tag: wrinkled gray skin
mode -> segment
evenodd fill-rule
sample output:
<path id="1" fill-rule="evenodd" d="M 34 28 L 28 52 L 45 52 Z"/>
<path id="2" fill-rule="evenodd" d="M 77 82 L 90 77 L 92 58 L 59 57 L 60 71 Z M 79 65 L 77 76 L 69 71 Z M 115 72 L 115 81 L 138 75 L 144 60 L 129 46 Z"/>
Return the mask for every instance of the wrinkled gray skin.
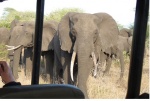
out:
<path id="1" fill-rule="evenodd" d="M 7 28 L 3 27 L 1 27 L 0 30 L 0 44 L 4 44 L 4 45 L 8 44 L 10 36 L 10 32 Z"/>
<path id="2" fill-rule="evenodd" d="M 20 45 L 22 46 L 16 49 L 15 49 L 13 54 L 8 54 L 13 56 L 13 72 L 16 79 L 18 78 L 18 72 L 19 62 L 21 51 L 23 48 L 24 50 L 24 61 L 26 69 L 26 75 L 29 76 L 31 75 L 32 68 L 32 64 L 33 46 L 35 26 L 35 22 L 31 21 L 29 22 L 25 22 L 14 27 L 11 32 L 11 36 L 9 45 L 12 46 L 16 46 Z M 53 65 L 54 61 L 53 56 L 54 58 L 53 45 L 53 37 L 56 31 L 58 24 L 57 22 L 53 21 L 46 21 L 48 22 L 44 22 L 43 26 L 42 47 L 42 56 L 44 56 L 43 61 L 44 59 L 44 65 L 47 70 L 45 71 L 49 74 L 50 73 L 51 80 L 52 80 L 53 70 Z M 12 53 L 11 51 L 10 53 Z"/>
<path id="3" fill-rule="evenodd" d="M 55 61 L 57 72 L 56 77 L 56 79 L 59 74 L 59 77 L 63 77 L 65 83 L 74 84 L 71 82 L 73 82 L 70 77 L 70 64 L 73 51 L 74 53 L 75 51 L 77 55 L 75 61 L 74 68 L 77 72 L 77 79 L 78 83 L 77 86 L 82 90 L 85 95 L 86 98 L 88 98 L 87 89 L 87 85 L 86 87 L 87 80 L 90 74 L 90 72 L 93 67 L 94 66 L 93 61 L 91 58 L 91 53 L 94 52 L 96 59 L 97 60 L 100 53 L 99 49 L 103 50 L 104 51 L 108 48 L 113 46 L 118 43 L 114 40 L 118 40 L 119 31 L 116 23 L 113 18 L 109 15 L 105 13 L 100 13 L 92 14 L 82 13 L 68 12 L 62 19 L 59 24 L 58 29 L 58 33 L 55 35 L 54 40 L 54 45 Z M 75 80 L 76 82 L 76 77 Z"/>

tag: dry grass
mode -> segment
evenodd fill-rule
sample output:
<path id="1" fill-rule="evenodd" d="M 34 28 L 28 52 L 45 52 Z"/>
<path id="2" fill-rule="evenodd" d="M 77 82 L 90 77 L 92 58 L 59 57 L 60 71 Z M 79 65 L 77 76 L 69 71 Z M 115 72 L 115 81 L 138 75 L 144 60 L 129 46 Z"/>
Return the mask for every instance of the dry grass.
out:
<path id="1" fill-rule="evenodd" d="M 126 97 L 127 87 L 128 78 L 129 68 L 129 61 L 128 57 L 126 58 L 125 59 L 125 67 L 124 80 L 123 78 L 122 82 L 118 83 L 117 82 L 118 79 L 120 74 L 119 62 L 116 61 L 114 62 L 113 63 L 109 73 L 109 75 L 102 77 L 102 71 L 100 71 L 100 74 L 95 78 L 91 76 L 89 78 L 87 84 L 89 89 L 88 90 L 89 98 L 92 99 L 124 99 Z M 150 54 L 146 54 L 144 60 L 143 67 L 143 71 L 141 85 L 141 92 L 139 93 L 143 93 L 145 92 L 149 93 L 149 55 Z M 23 70 L 22 69 L 20 73 L 19 71 L 19 79 L 17 81 L 21 82 L 23 86 L 24 85 L 30 85 L 31 83 L 31 79 L 25 77 L 24 74 Z M 44 82 L 44 80 L 40 78 L 40 84 L 46 84 L 49 82 Z M 3 85 L 1 81 L 0 86 L 1 88 Z M 101 69 L 104 70 L 104 68 Z M 146 52 L 148 53 L 148 51 Z"/>
<path id="2" fill-rule="evenodd" d="M 99 77 L 98 78 L 94 78 L 90 76 L 88 84 L 88 88 L 89 96 L 91 99 L 99 99 L 97 98 L 106 99 L 124 99 L 126 96 L 127 89 L 128 83 L 129 66 L 129 61 L 127 62 L 126 62 L 125 66 L 125 70 L 124 77 L 122 81 L 118 83 L 117 81 L 119 78 L 120 68 L 118 66 L 118 62 L 113 62 L 113 64 L 111 68 L 108 76 L 104 76 L 103 78 L 102 73 L 102 71 Z M 149 61 L 147 56 L 144 60 L 143 71 L 141 85 L 141 92 L 139 93 L 143 93 L 145 92 L 149 93 L 149 63 L 148 65 Z"/>

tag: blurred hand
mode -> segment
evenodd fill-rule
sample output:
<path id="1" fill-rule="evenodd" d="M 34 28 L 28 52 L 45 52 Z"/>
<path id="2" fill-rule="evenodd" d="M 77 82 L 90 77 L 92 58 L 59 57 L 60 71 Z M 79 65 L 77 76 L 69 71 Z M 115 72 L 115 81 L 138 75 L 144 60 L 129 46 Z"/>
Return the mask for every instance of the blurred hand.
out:
<path id="1" fill-rule="evenodd" d="M 0 61 L 0 75 L 4 84 L 6 84 L 10 82 L 15 81 L 15 79 L 12 73 L 11 69 L 6 62 L 7 61 Z"/>

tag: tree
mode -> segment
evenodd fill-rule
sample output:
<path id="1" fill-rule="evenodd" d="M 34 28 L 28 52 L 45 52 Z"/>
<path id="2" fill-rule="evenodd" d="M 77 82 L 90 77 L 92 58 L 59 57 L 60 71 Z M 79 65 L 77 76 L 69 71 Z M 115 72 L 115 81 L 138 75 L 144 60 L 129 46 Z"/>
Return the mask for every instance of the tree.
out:
<path id="1" fill-rule="evenodd" d="M 19 19 L 17 20 L 24 21 L 35 20 L 35 15 L 36 17 L 35 12 L 27 11 L 24 12 L 18 11 L 12 8 L 5 8 L 4 11 L 3 15 L 0 19 L 0 23 L 1 21 L 0 26 L 1 27 L 11 28 L 10 27 L 10 23 L 15 19 Z"/>
<path id="2" fill-rule="evenodd" d="M 45 20 L 54 20 L 59 22 L 63 16 L 69 12 L 84 12 L 84 11 L 78 8 L 62 8 L 64 9 L 59 9 L 55 11 L 52 12 L 46 16 L 45 15 Z"/>

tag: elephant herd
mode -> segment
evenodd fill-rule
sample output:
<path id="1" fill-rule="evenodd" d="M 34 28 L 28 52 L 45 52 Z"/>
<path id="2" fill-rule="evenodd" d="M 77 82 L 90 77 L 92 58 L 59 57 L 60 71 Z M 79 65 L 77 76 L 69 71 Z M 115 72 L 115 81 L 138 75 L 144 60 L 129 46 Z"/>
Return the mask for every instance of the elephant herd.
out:
<path id="1" fill-rule="evenodd" d="M 64 16 L 63 16 L 60 22 L 52 21 L 45 21 L 43 24 L 42 42 L 41 55 L 41 59 L 45 73 L 50 76 L 50 82 L 53 83 L 67 84 L 71 84 L 75 85 L 81 89 L 85 95 L 86 98 L 88 98 L 87 89 L 86 83 L 92 69 L 94 69 L 93 76 L 96 76 L 98 71 L 96 70 L 99 68 L 106 62 L 106 68 L 104 74 L 108 73 L 111 66 L 112 60 L 117 57 L 120 61 L 121 66 L 120 79 L 123 78 L 124 67 L 124 63 L 123 52 L 130 53 L 132 42 L 132 31 L 128 29 L 124 28 L 121 30 L 119 30 L 116 21 L 112 17 L 112 16 L 106 13 L 99 13 L 91 14 L 85 13 L 69 12 Z M 11 28 L 9 33 L 6 31 L 5 35 L 2 28 L 0 30 L 0 36 L 2 33 L 4 37 L 10 34 L 9 40 L 6 44 L 9 51 L 8 54 L 10 61 L 10 65 L 12 69 L 14 75 L 17 80 L 18 76 L 18 69 L 20 62 L 24 64 L 25 70 L 26 75 L 31 75 L 32 67 L 32 59 L 34 43 L 34 39 L 35 21 L 28 21 L 20 22 L 22 21 L 13 20 L 11 24 Z"/>

